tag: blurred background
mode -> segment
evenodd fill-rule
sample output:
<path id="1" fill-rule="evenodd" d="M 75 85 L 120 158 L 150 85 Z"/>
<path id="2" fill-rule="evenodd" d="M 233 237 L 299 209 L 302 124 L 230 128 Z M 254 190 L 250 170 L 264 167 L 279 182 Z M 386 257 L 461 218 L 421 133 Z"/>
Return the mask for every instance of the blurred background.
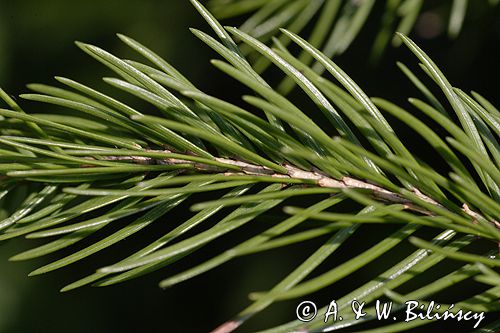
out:
<path id="1" fill-rule="evenodd" d="M 38 241 L 14 240 L 0 244 L 0 332 L 95 332 L 206 332 L 236 314 L 248 304 L 247 295 L 252 291 L 269 289 L 310 253 L 318 240 L 268 253 L 239 259 L 200 277 L 162 292 L 156 284 L 171 272 L 167 269 L 119 286 L 103 288 L 85 288 L 65 294 L 57 292 L 61 287 L 93 271 L 101 265 L 111 263 L 106 258 L 108 253 L 113 262 L 135 250 L 160 231 L 162 226 L 157 226 L 128 241 L 72 267 L 40 277 L 26 277 L 29 272 L 47 262 L 61 257 L 64 253 L 26 263 L 9 263 L 7 258 L 21 251 L 39 245 Z M 94 44 L 122 57 L 134 57 L 133 53 L 115 37 L 115 32 L 123 33 L 150 47 L 175 66 L 201 89 L 222 98 L 238 101 L 243 89 L 216 71 L 208 61 L 216 55 L 193 36 L 187 28 L 194 27 L 210 32 L 208 27 L 187 0 L 0 0 L 0 86 L 13 96 L 26 92 L 25 84 L 34 82 L 54 84 L 53 75 L 65 76 L 101 89 L 106 89 L 100 78 L 111 73 L 78 49 L 73 42 L 77 40 Z M 466 18 L 463 30 L 455 41 L 438 32 L 446 28 L 445 1 L 432 1 L 434 10 L 430 13 L 434 21 L 433 33 L 429 34 L 428 21 L 421 21 L 412 37 L 435 61 L 453 84 L 467 91 L 474 89 L 499 106 L 498 86 L 500 50 L 500 19 L 499 6 L 494 9 L 475 3 Z M 366 60 L 385 1 L 380 1 L 368 24 L 350 49 L 335 61 L 372 96 L 380 96 L 405 105 L 406 98 L 418 94 L 396 68 L 395 61 L 400 60 L 416 68 L 416 60 L 406 48 L 388 49 L 384 58 L 377 66 L 368 65 Z M 240 330 L 245 332 L 294 319 L 295 302 L 285 303 L 279 307 L 272 307 Z M 224 238 L 218 246 L 210 246 L 192 259 L 194 263 L 214 255 L 252 231 L 251 227 L 234 236 Z M 271 212 L 258 221 L 264 225 L 275 220 L 277 212 Z M 176 210 L 166 218 L 173 223 L 187 212 Z M 360 274 L 360 280 L 376 271 L 376 267 L 367 267 Z M 22 102 L 27 111 L 36 112 L 38 105 Z M 336 294 L 332 292 L 315 298 L 329 300 Z M 176 271 L 191 266 L 189 262 L 176 265 Z M 341 286 L 350 287 L 348 281 Z M 335 258 L 328 265 L 335 265 Z"/>

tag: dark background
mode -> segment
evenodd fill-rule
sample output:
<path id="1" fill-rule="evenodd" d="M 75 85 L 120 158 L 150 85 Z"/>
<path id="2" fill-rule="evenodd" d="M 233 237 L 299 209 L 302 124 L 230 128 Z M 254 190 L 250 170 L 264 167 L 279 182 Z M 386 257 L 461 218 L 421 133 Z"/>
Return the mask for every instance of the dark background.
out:
<path id="1" fill-rule="evenodd" d="M 251 291 L 269 289 L 318 246 L 315 241 L 256 256 L 244 257 L 200 277 L 162 292 L 156 283 L 168 275 L 214 254 L 245 237 L 246 228 L 235 237 L 223 238 L 219 246 L 209 246 L 187 263 L 181 263 L 172 270 L 167 269 L 123 285 L 104 288 L 86 288 L 65 294 L 57 292 L 61 287 L 91 272 L 99 266 L 127 255 L 160 231 L 162 226 L 156 226 L 131 240 L 66 269 L 39 277 L 28 278 L 27 273 L 51 260 L 60 258 L 62 254 L 26 263 L 7 263 L 8 257 L 39 244 L 35 241 L 16 240 L 0 244 L 0 332 L 206 332 L 237 313 L 248 304 L 246 296 Z M 116 32 L 124 33 L 149 46 L 175 66 L 200 88 L 214 95 L 236 101 L 243 90 L 230 79 L 217 72 L 207 61 L 217 56 L 193 36 L 187 28 L 194 26 L 210 33 L 209 28 L 186 0 L 110 0 L 106 1 L 28 0 L 14 1 L 0 0 L 0 85 L 13 96 L 27 91 L 24 84 L 34 82 L 54 84 L 53 75 L 66 76 L 99 88 L 105 87 L 99 77 L 110 75 L 109 71 L 83 53 L 73 43 L 74 39 L 92 43 L 123 57 L 133 57 L 133 53 L 114 36 Z M 500 50 L 500 18 L 498 7 L 493 10 L 477 1 L 471 1 L 474 5 L 466 19 L 464 29 L 456 40 L 449 40 L 444 34 L 428 40 L 415 33 L 411 36 L 435 61 L 453 84 L 467 91 L 472 89 L 481 93 L 494 104 L 499 105 L 498 85 Z M 416 59 L 406 48 L 388 49 L 381 63 L 372 67 L 366 62 L 384 1 L 380 1 L 367 27 L 349 50 L 335 61 L 372 96 L 380 96 L 404 105 L 407 97 L 419 95 L 394 65 L 399 59 L 416 70 Z M 249 331 L 294 319 L 295 301 L 279 306 L 273 306 L 241 331 Z M 376 267 L 367 267 L 359 276 L 359 282 L 378 271 Z M 166 217 L 173 222 L 186 213 L 178 209 Z M 336 295 L 332 289 L 329 294 L 311 298 L 328 300 Z M 26 109 L 35 113 L 38 105 L 24 102 Z M 262 225 L 274 221 L 272 214 L 261 219 Z M 446 12 L 439 4 L 447 2 L 438 0 L 436 13 Z M 360 239 L 358 244 L 371 245 L 366 240 Z M 377 230 L 371 230 L 369 235 L 373 238 Z M 334 265 L 337 259 L 332 259 L 327 266 Z M 352 282 L 337 287 L 357 285 Z M 461 326 L 467 332 L 471 326 Z"/>

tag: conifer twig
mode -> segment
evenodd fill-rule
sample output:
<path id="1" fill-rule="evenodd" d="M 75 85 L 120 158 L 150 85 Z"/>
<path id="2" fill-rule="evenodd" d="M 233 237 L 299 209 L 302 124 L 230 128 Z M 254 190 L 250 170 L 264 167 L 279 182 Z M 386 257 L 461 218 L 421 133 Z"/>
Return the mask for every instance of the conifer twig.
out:
<path id="1" fill-rule="evenodd" d="M 333 178 L 318 170 L 314 169 L 311 171 L 303 170 L 288 164 L 282 166 L 287 170 L 287 174 L 280 174 L 264 166 L 257 165 L 238 160 L 218 157 L 214 159 L 218 162 L 240 168 L 239 172 L 226 170 L 221 167 L 213 166 L 176 158 L 168 158 L 160 159 L 138 156 L 108 156 L 103 159 L 110 160 L 114 160 L 127 161 L 138 164 L 160 164 L 164 165 L 187 164 L 192 164 L 193 168 L 199 171 L 208 172 L 216 172 L 221 173 L 228 177 L 242 175 L 267 176 L 283 178 L 313 180 L 318 187 L 345 189 L 358 189 L 370 191 L 373 197 L 378 200 L 394 204 L 402 204 L 406 210 L 417 212 L 429 216 L 434 216 L 434 213 L 420 206 L 396 193 L 383 188 L 368 181 L 345 176 L 338 180 Z M 466 202 L 462 206 L 462 211 L 472 219 L 473 223 L 477 224 L 478 219 L 486 219 L 478 213 L 470 209 Z M 424 201 L 443 208 L 443 206 L 433 199 L 415 188 L 413 188 L 414 194 L 419 198 Z M 171 150 L 147 150 L 150 152 L 173 153 Z M 497 221 L 490 222 L 498 228 L 500 228 L 500 223 Z"/>

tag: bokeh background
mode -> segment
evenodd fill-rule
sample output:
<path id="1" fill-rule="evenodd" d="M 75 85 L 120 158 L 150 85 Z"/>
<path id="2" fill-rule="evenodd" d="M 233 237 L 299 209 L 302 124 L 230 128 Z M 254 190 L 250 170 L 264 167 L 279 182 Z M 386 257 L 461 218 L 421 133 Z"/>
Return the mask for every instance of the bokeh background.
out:
<path id="1" fill-rule="evenodd" d="M 101 265 L 125 256 L 159 232 L 163 227 L 156 226 L 134 238 L 69 268 L 43 276 L 28 278 L 27 274 L 33 269 L 62 256 L 57 254 L 49 258 L 22 263 L 10 263 L 6 260 L 16 253 L 39 244 L 35 241 L 15 240 L 0 244 L 0 332 L 22 333 L 27 332 L 206 332 L 237 313 L 248 304 L 247 293 L 270 288 L 314 249 L 315 241 L 256 256 L 245 257 L 177 287 L 163 291 L 157 287 L 157 282 L 170 273 L 168 269 L 122 285 L 104 288 L 86 288 L 65 294 L 57 292 L 61 287 L 91 272 Z M 27 83 L 54 83 L 53 75 L 65 76 L 107 90 L 99 78 L 111 73 L 78 49 L 73 42 L 78 40 L 95 44 L 123 57 L 134 57 L 133 53 L 116 38 L 115 32 L 124 33 L 151 47 L 180 70 L 204 91 L 237 102 L 243 89 L 216 71 L 207 61 L 217 56 L 189 32 L 188 27 L 196 27 L 208 32 L 209 28 L 186 0 L 0 0 L 0 85 L 13 96 L 25 92 Z M 423 25 L 412 36 L 434 59 L 453 84 L 467 90 L 474 89 L 499 106 L 500 11 L 473 2 L 462 32 L 456 40 L 449 40 L 445 34 L 427 36 Z M 369 65 L 366 60 L 385 1 L 380 1 L 368 24 L 350 49 L 335 60 L 371 95 L 381 96 L 402 104 L 409 97 L 417 94 L 395 66 L 396 59 L 415 66 L 416 61 L 407 49 L 388 49 L 382 61 L 376 66 Z M 294 319 L 294 301 L 279 307 L 274 306 L 243 328 L 244 332 Z M 192 261 L 207 258 L 241 239 L 249 229 L 239 235 L 223 238 L 221 245 L 208 247 Z M 446 1 L 430 1 L 437 21 L 436 33 L 446 27 Z M 173 223 L 187 213 L 177 210 L 167 217 Z M 359 276 L 361 280 L 377 269 L 368 267 Z M 35 112 L 39 105 L 23 102 L 26 109 Z M 258 221 L 263 224 L 273 220 L 274 212 Z M 190 266 L 189 258 L 187 263 L 176 265 L 177 270 Z M 356 238 L 357 244 L 369 244 L 366 240 Z M 330 299 L 333 293 L 316 297 Z M 350 287 L 348 281 L 339 287 Z"/>

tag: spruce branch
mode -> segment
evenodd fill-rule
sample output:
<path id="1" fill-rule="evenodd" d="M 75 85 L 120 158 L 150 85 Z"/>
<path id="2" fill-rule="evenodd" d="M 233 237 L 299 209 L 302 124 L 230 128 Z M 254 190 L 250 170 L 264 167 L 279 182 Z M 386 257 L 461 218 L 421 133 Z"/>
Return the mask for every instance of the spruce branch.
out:
<path id="1" fill-rule="evenodd" d="M 137 164 L 182 165 L 191 165 L 191 170 L 196 170 L 205 173 L 214 173 L 220 176 L 226 176 L 228 180 L 247 175 L 277 178 L 277 182 L 283 182 L 283 184 L 289 184 L 291 179 L 300 182 L 309 180 L 313 182 L 305 182 L 304 185 L 344 190 L 344 189 L 368 191 L 374 199 L 390 204 L 402 204 L 404 209 L 431 216 L 435 216 L 435 213 L 422 207 L 398 193 L 392 192 L 368 181 L 347 176 L 345 176 L 338 180 L 331 177 L 317 169 L 312 171 L 304 170 L 288 164 L 283 165 L 286 171 L 283 173 L 277 173 L 273 170 L 267 167 L 233 159 L 215 157 L 214 161 L 220 162 L 220 166 L 208 165 L 201 162 L 195 163 L 191 161 L 179 158 L 167 158 L 159 159 L 150 157 L 138 156 L 104 156 L 102 160 L 119 161 L 125 161 Z M 462 209 L 465 214 L 472 218 L 472 223 L 477 224 L 480 219 L 484 221 L 488 219 L 470 209 L 467 203 L 462 203 Z M 413 188 L 412 191 L 418 198 L 432 205 L 442 208 L 444 208 L 439 202 L 424 194 L 417 188 Z M 170 150 L 154 150 L 148 149 L 148 153 L 156 154 L 181 155 Z M 497 228 L 500 228 L 500 223 L 494 220 L 490 222 Z M 231 166 L 234 167 L 231 171 L 226 168 Z"/>
<path id="2" fill-rule="evenodd" d="M 122 59 L 92 44 L 76 43 L 81 49 L 113 71 L 119 77 L 104 79 L 113 87 L 136 97 L 156 108 L 154 117 L 74 80 L 56 77 L 64 88 L 38 84 L 29 86 L 36 94 L 22 94 L 22 98 L 72 110 L 74 115 L 27 113 L 3 93 L 2 97 L 12 110 L 0 109 L 0 202 L 12 198 L 21 198 L 0 223 L 0 241 L 22 236 L 31 239 L 58 237 L 10 258 L 14 261 L 27 260 L 59 252 L 97 233 L 106 236 L 34 271 L 30 275 L 44 274 L 76 263 L 128 238 L 159 221 L 172 210 L 190 207 L 193 214 L 141 249 L 62 288 L 64 292 L 91 284 L 105 286 L 123 282 L 175 263 L 247 225 L 276 207 L 281 207 L 285 213 L 264 230 L 245 236 L 244 240 L 213 257 L 164 279 L 159 286 L 166 288 L 198 276 L 240 256 L 304 242 L 328 235 L 328 239 L 281 281 L 269 290 L 250 294 L 251 304 L 218 332 L 230 332 L 275 302 L 301 298 L 353 276 L 359 270 L 403 243 L 415 245 L 416 251 L 402 251 L 399 263 L 384 266 L 385 270 L 338 300 L 341 310 L 355 298 L 371 303 L 408 282 L 434 273 L 427 271 L 449 259 L 464 263 L 460 268 L 452 267 L 434 283 L 416 288 L 408 294 L 424 300 L 441 290 L 455 288 L 456 280 L 475 279 L 490 289 L 466 299 L 455 292 L 457 305 L 491 299 L 484 307 L 486 311 L 495 311 L 500 291 L 490 284 L 498 278 L 488 267 L 499 267 L 498 253 L 489 248 L 481 253 L 469 253 L 468 245 L 500 240 L 499 167 L 497 109 L 482 96 L 455 89 L 433 61 L 409 37 L 398 36 L 422 64 L 423 71 L 437 87 L 424 85 L 408 67 L 399 65 L 428 102 L 410 98 L 411 110 L 380 98 L 371 98 L 332 59 L 290 30 L 280 32 L 333 75 L 331 80 L 321 75 L 277 39 L 273 49 L 240 29 L 223 27 L 198 1 L 191 0 L 220 40 L 194 29 L 192 33 L 227 61 L 214 60 L 212 65 L 250 89 L 254 95 L 242 97 L 246 105 L 236 105 L 206 94 L 154 52 L 129 37 L 118 35 L 121 40 L 154 66 Z M 398 230 L 383 234 L 375 244 L 312 278 L 312 273 L 340 248 L 350 247 L 352 235 L 366 230 L 365 224 L 399 224 Z M 247 48 L 259 55 L 257 61 L 273 64 L 307 96 L 308 107 L 300 107 L 271 86 L 240 50 Z M 429 144 L 435 154 L 420 159 L 398 135 L 384 114 L 394 115 Z M 341 328 L 316 319 L 307 323 L 293 321 L 271 329 L 275 332 L 333 330 Z M 307 198 L 313 204 L 282 207 L 291 197 Z M 434 237 L 427 241 L 411 236 L 424 225 Z M 192 202 L 189 197 L 195 193 L 214 194 L 208 202 Z M 442 172 L 433 167 L 435 157 L 443 160 L 447 168 Z M 359 321 L 346 317 L 345 327 L 373 320 L 369 317 Z M 324 116 L 324 122 L 312 121 L 312 111 Z M 110 233 L 102 229 L 112 223 L 118 227 Z M 431 122 L 446 133 L 442 136 L 432 129 Z M 412 114 L 425 113 L 428 124 Z M 19 189 L 24 183 L 29 185 L 28 194 Z M 442 93 L 448 103 L 441 102 L 436 93 Z M 344 202 L 355 208 L 338 207 Z"/>

